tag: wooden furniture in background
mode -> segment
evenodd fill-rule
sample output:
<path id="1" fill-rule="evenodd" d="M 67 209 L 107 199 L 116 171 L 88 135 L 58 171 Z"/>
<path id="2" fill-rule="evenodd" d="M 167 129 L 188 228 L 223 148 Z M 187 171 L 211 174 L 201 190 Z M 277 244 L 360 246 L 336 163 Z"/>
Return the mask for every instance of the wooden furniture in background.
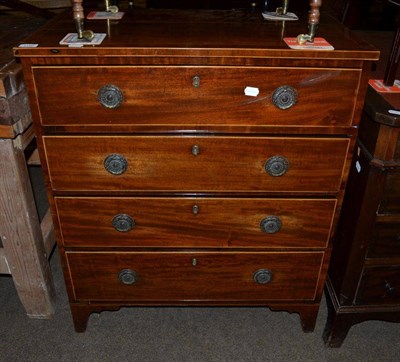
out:
<path id="1" fill-rule="evenodd" d="M 400 321 L 400 117 L 387 112 L 391 109 L 400 109 L 400 95 L 379 93 L 369 87 L 365 103 L 364 111 L 361 123 L 356 155 L 354 159 L 349 178 L 349 182 L 334 245 L 327 285 L 327 297 L 329 308 L 329 314 L 324 334 L 324 339 L 329 347 L 340 347 L 352 325 L 368 320 L 375 319 L 396 322 Z"/>
<path id="2" fill-rule="evenodd" d="M 41 221 L 39 217 L 27 166 L 28 160 L 26 150 L 34 139 L 34 135 L 26 91 L 23 83 L 21 66 L 12 61 L 0 70 L 0 237 L 0 274 L 11 275 L 19 297 L 29 317 L 38 318 L 50 318 L 54 313 L 54 289 L 48 259 L 55 243 L 53 227 L 49 209 Z"/>
<path id="3" fill-rule="evenodd" d="M 400 19 L 397 19 L 396 26 L 396 31 L 391 49 L 391 51 L 384 78 L 384 84 L 387 86 L 393 86 L 396 77 L 398 66 L 400 59 Z M 395 11 L 399 12 L 400 8 L 400 0 L 389 0 L 390 3 Z"/>
<path id="4" fill-rule="evenodd" d="M 357 152 L 353 162 L 340 220 L 336 234 L 326 290 L 329 314 L 324 333 L 324 339 L 328 347 L 340 347 L 353 325 L 364 321 L 377 319 L 395 322 L 400 322 L 400 242 L 400 119 L 398 114 L 389 113 L 389 110 L 400 110 L 400 93 L 380 93 L 369 87 L 365 101 L 357 145 Z M 398 76 L 399 30 L 393 36 L 391 32 L 357 33 L 362 37 L 366 37 L 374 44 L 382 49 L 382 56 L 372 75 L 372 79 L 383 79 L 389 87 Z M 400 1 L 395 0 L 392 5 L 400 5 Z"/>
<path id="5" fill-rule="evenodd" d="M 378 58 L 378 51 L 353 37 L 330 18 L 321 23 L 319 33 L 335 46 L 335 51 L 292 50 L 282 41 L 282 36 L 295 37 L 306 28 L 307 19 L 286 24 L 264 21 L 259 13 L 236 11 L 183 11 L 136 9 L 117 22 L 88 21 L 88 27 L 96 33 L 108 34 L 101 45 L 80 48 L 60 46 L 60 40 L 75 29 L 71 11 L 58 17 L 25 41 L 40 45 L 35 48 L 15 48 L 15 55 L 20 58 L 29 92 L 41 159 L 48 185 L 56 232 L 75 328 L 79 332 L 85 331 L 90 313 L 137 305 L 220 306 L 253 305 L 299 313 L 304 331 L 314 330 L 329 261 L 332 235 L 342 202 L 371 62 Z"/>

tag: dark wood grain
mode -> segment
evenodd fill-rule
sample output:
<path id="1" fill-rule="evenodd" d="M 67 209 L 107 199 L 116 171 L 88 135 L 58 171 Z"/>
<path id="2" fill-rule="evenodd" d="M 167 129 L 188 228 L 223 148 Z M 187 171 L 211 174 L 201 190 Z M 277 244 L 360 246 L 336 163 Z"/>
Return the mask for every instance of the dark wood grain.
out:
<path id="1" fill-rule="evenodd" d="M 382 199 L 377 212 L 380 214 L 400 214 L 400 169 L 396 169 L 391 173 L 387 176 L 386 181 L 384 192 L 382 195 Z"/>
<path id="2" fill-rule="evenodd" d="M 283 26 L 274 22 L 264 21 L 260 13 L 251 13 L 239 11 L 204 10 L 200 11 L 136 9 L 127 12 L 123 19 L 116 24 L 108 26 L 106 21 L 88 21 L 87 26 L 96 33 L 106 33 L 107 37 L 100 47 L 86 47 L 78 50 L 59 45 L 59 41 L 68 33 L 76 31 L 71 10 L 63 14 L 26 40 L 26 42 L 40 44 L 40 48 L 15 48 L 15 55 L 26 57 L 42 55 L 53 58 L 61 58 L 67 55 L 76 56 L 116 56 L 120 57 L 149 55 L 158 57 L 183 55 L 196 56 L 210 56 L 210 48 L 214 56 L 223 57 L 233 56 L 274 58 L 279 57 L 307 59 L 311 58 L 322 59 L 332 58 L 337 59 L 377 59 L 380 53 L 367 43 L 352 35 L 341 25 L 328 16 L 320 20 L 318 35 L 327 39 L 335 48 L 335 52 L 319 50 L 315 51 L 291 50 L 281 37 L 296 37 L 305 30 L 307 19 L 304 18 L 297 22 L 286 22 L 282 35 Z M 54 48 L 60 52 L 54 53 Z"/>
<path id="3" fill-rule="evenodd" d="M 397 222 L 385 222 L 385 217 L 380 218 L 381 222 L 376 223 L 373 228 L 373 232 L 369 246 L 367 257 L 370 258 L 393 258 L 395 257 L 400 258 L 400 224 Z"/>
<path id="4" fill-rule="evenodd" d="M 35 86 L 41 114 L 42 125 L 75 125 L 84 123 L 86 125 L 117 125 L 121 124 L 148 125 L 181 125 L 187 126 L 226 125 L 275 125 L 282 126 L 301 125 L 325 127 L 351 125 L 352 115 L 356 100 L 354 90 L 357 89 L 361 74 L 359 70 L 335 69 L 273 68 L 231 67 L 127 67 L 38 67 L 33 69 Z M 99 103 L 97 96 L 100 88 L 108 84 L 112 84 L 118 87 L 123 94 L 124 100 L 118 108 L 106 109 Z M 293 87 L 298 95 L 298 102 L 289 109 L 281 110 L 272 103 L 272 95 L 277 88 L 283 85 Z M 258 96 L 246 96 L 244 91 L 247 86 L 256 87 L 260 91 Z M 192 78 L 196 76 L 200 77 L 199 88 L 194 88 Z M 322 96 L 325 102 L 319 102 Z M 339 93 L 341 101 L 337 102 Z"/>
<path id="5" fill-rule="evenodd" d="M 190 252 L 170 253 L 163 252 L 111 253 L 102 252 L 92 253 L 68 252 L 67 256 L 71 276 L 74 281 L 74 291 L 76 300 L 85 301 L 134 301 L 164 301 L 170 304 L 174 301 L 206 300 L 243 301 L 249 300 L 280 301 L 297 299 L 306 300 L 314 300 L 323 253 L 231 253 L 227 252 L 213 253 Z M 132 285 L 124 285 L 118 279 L 118 274 L 123 269 L 133 269 L 137 274 L 137 282 Z M 272 279 L 270 283 L 263 285 L 254 282 L 253 273 L 260 269 L 269 269 L 272 273 Z M 198 263 L 193 267 L 193 259 Z"/>
<path id="6" fill-rule="evenodd" d="M 377 304 L 381 305 L 390 304 L 400 304 L 400 266 L 394 266 L 392 267 L 375 267 L 365 268 L 362 275 L 359 288 L 355 302 L 357 304 L 369 305 L 370 304 L 376 305 Z"/>
<path id="7" fill-rule="evenodd" d="M 55 191 L 81 190 L 92 191 L 132 191 L 209 192 L 222 191 L 226 193 L 243 191 L 256 193 L 265 192 L 300 192 L 334 193 L 339 190 L 345 160 L 349 144 L 348 139 L 326 138 L 211 137 L 195 136 L 177 137 L 171 136 L 101 137 L 45 136 L 44 143 L 52 186 Z M 111 154 L 122 154 L 129 164 L 126 172 L 120 175 L 112 175 L 104 169 L 104 159 Z M 265 170 L 265 164 L 268 159 L 277 155 L 285 157 L 289 163 L 288 171 L 284 175 L 277 177 L 268 175 Z M 199 156 L 194 156 L 191 151 L 194 144 L 199 146 Z"/>
<path id="8" fill-rule="evenodd" d="M 286 248 L 318 248 L 325 247 L 328 242 L 336 200 L 282 199 L 261 199 L 189 198 L 62 198 L 56 197 L 56 205 L 62 233 L 64 246 L 115 248 L 119 246 L 142 247 L 197 247 Z M 127 214 L 133 218 L 135 223 L 134 227 L 129 232 L 119 232 L 112 225 L 112 219 L 120 213 Z M 281 229 L 276 233 L 268 234 L 261 230 L 260 225 L 261 220 L 271 215 L 279 218 L 282 224 Z M 193 205 L 198 205 L 198 214 L 193 213 Z"/>

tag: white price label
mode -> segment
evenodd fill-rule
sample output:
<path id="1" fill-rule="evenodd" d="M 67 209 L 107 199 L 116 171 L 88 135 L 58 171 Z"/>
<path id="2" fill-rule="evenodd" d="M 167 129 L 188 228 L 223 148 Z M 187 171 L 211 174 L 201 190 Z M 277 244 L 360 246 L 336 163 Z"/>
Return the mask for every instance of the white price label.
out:
<path id="1" fill-rule="evenodd" d="M 257 97 L 259 93 L 259 88 L 255 87 L 253 87 L 247 86 L 244 90 L 244 94 L 247 96 Z"/>
<path id="2" fill-rule="evenodd" d="M 359 174 L 361 171 L 361 166 L 358 160 L 356 163 L 356 169 Z"/>

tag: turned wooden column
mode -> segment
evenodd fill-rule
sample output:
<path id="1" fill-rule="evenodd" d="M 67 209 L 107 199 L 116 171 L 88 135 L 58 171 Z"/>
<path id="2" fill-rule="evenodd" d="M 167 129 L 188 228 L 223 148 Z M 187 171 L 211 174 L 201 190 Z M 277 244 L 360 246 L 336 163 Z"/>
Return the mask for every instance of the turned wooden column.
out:
<path id="1" fill-rule="evenodd" d="M 320 8 L 322 4 L 322 0 L 311 0 L 310 3 L 310 10 L 308 20 L 308 34 L 300 34 L 297 38 L 298 43 L 303 44 L 307 42 L 313 42 L 315 37 L 319 22 L 320 16 Z"/>
<path id="2" fill-rule="evenodd" d="M 84 13 L 84 9 L 82 5 L 82 0 L 72 0 L 73 18 L 75 22 L 78 35 L 79 38 L 89 40 L 93 39 L 94 35 L 93 31 L 89 30 L 85 30 L 84 25 L 84 20 L 85 18 Z"/>
<path id="3" fill-rule="evenodd" d="M 78 35 L 79 38 L 83 38 L 84 20 L 84 10 L 82 4 L 82 0 L 72 0 L 73 18 L 75 22 Z"/>
<path id="4" fill-rule="evenodd" d="M 308 23 L 310 27 L 314 27 L 318 25 L 319 24 L 320 14 L 320 8 L 322 4 L 322 0 L 311 0 L 310 3 L 310 7 L 311 9 L 309 13 Z"/>

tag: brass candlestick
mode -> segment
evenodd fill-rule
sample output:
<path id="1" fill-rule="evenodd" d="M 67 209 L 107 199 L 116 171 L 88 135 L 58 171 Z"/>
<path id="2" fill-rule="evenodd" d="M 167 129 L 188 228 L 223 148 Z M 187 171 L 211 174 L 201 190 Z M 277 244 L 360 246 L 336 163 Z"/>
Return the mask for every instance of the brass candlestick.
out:
<path id="1" fill-rule="evenodd" d="M 310 3 L 310 7 L 311 9 L 309 13 L 308 24 L 308 34 L 302 34 L 298 35 L 297 40 L 298 44 L 304 44 L 307 42 L 313 42 L 315 37 L 319 22 L 320 15 L 320 11 L 319 10 L 322 4 L 322 0 L 311 0 Z"/>
<path id="2" fill-rule="evenodd" d="M 283 0 L 283 2 L 282 7 L 278 7 L 276 10 L 276 14 L 281 15 L 286 15 L 288 8 L 289 4 L 289 0 Z"/>
<path id="3" fill-rule="evenodd" d="M 72 0 L 73 15 L 73 19 L 74 19 L 79 39 L 93 40 L 94 35 L 93 31 L 84 29 L 84 10 L 82 4 L 82 0 Z"/>
<path id="4" fill-rule="evenodd" d="M 112 5 L 110 4 L 110 0 L 105 0 L 105 7 L 107 12 L 116 13 L 120 10 L 119 9 L 118 6 L 114 5 Z"/>

